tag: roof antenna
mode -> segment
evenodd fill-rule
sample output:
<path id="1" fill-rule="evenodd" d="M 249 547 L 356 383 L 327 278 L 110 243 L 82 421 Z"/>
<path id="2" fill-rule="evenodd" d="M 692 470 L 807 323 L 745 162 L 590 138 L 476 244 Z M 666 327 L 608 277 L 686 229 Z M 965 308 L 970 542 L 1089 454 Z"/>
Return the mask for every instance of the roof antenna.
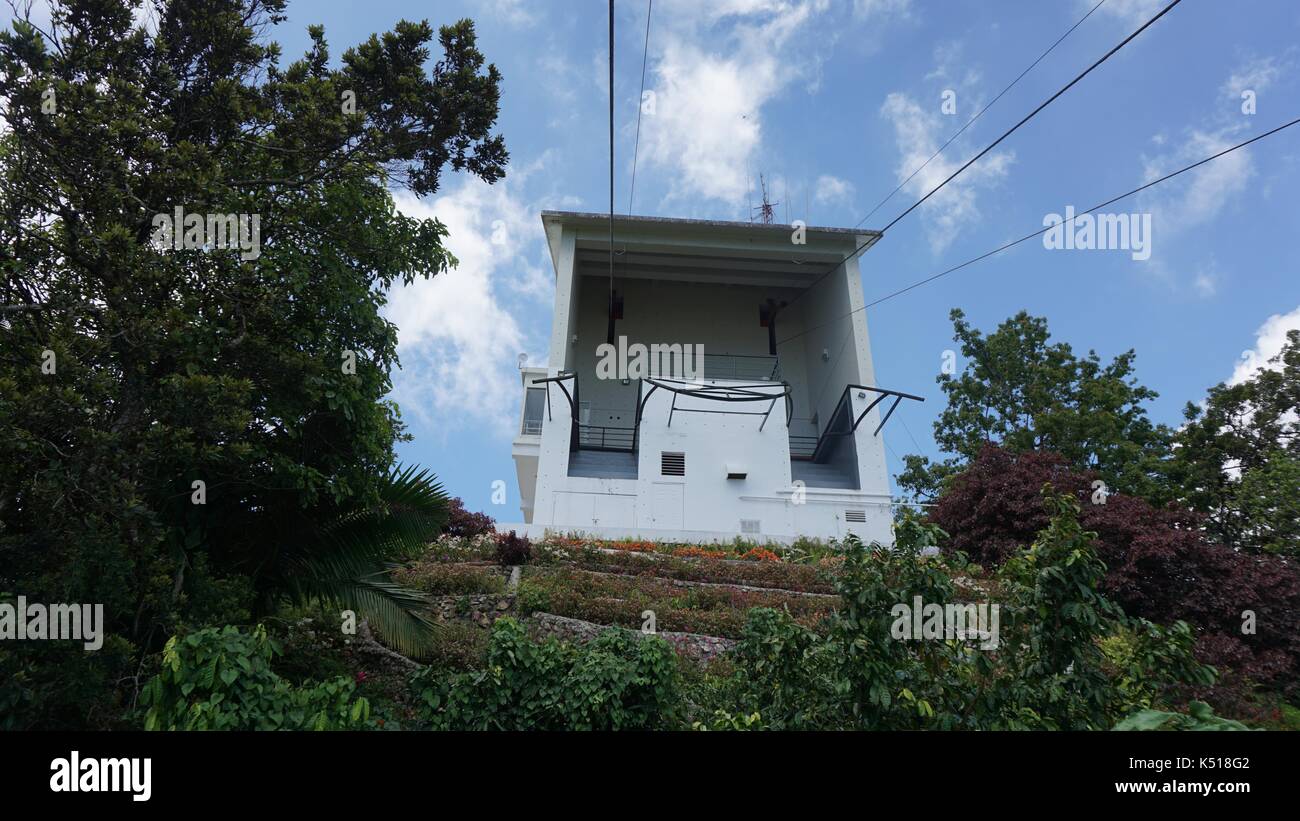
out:
<path id="1" fill-rule="evenodd" d="M 764 177 L 760 172 L 760 181 L 762 192 L 762 201 L 761 205 L 750 210 L 759 212 L 759 217 L 764 224 L 772 224 L 774 216 L 774 206 L 781 203 L 773 203 L 769 200 Z"/>

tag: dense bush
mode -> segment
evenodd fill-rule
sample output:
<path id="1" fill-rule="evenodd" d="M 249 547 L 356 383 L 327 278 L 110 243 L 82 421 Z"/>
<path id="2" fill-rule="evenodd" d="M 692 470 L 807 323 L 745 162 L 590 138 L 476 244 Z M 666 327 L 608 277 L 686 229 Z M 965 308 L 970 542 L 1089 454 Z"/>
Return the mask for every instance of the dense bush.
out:
<path id="1" fill-rule="evenodd" d="M 526 536 L 520 537 L 513 530 L 508 533 L 495 535 L 495 541 L 496 546 L 495 555 L 496 561 L 503 566 L 521 565 L 529 562 L 532 554 L 532 543 Z"/>
<path id="2" fill-rule="evenodd" d="M 161 671 L 141 690 L 141 703 L 146 709 L 143 726 L 147 730 L 305 730 L 358 729 L 368 726 L 370 715 L 368 700 L 355 697 L 355 682 L 342 677 L 296 687 L 271 670 L 271 660 L 281 652 L 261 624 L 249 633 L 236 627 L 212 628 L 169 639 L 163 651 Z"/>
<path id="3" fill-rule="evenodd" d="M 453 537 L 469 537 L 494 533 L 494 520 L 482 512 L 470 512 L 466 510 L 461 499 L 457 497 L 450 500 L 449 507 L 450 518 L 445 533 Z"/>
<path id="4" fill-rule="evenodd" d="M 484 664 L 490 637 L 489 631 L 473 623 L 454 621 L 439 622 L 435 631 L 432 652 L 424 659 L 433 669 L 461 671 L 480 668 Z"/>
<path id="5" fill-rule="evenodd" d="M 1300 639 L 1294 626 L 1300 623 L 1300 570 L 1279 557 L 1248 555 L 1205 540 L 1194 514 L 1174 508 L 1156 509 L 1141 499 L 1110 493 L 1103 504 L 1093 502 L 1093 475 L 1072 470 L 1055 454 L 1036 452 L 1016 454 L 990 446 L 960 475 L 952 479 L 947 492 L 931 511 L 931 520 L 952 535 L 944 548 L 951 553 L 964 552 L 981 565 L 998 566 L 1020 545 L 1029 544 L 1050 518 L 1039 492 L 1046 481 L 1081 501 L 1081 522 L 1097 535 L 1097 552 L 1108 568 L 1102 590 L 1129 614 L 1164 624 L 1184 619 L 1197 630 L 1199 656 L 1225 673 L 1223 684 L 1246 684 L 1246 678 L 1280 688 L 1293 687 L 1300 678 Z M 1256 613 L 1257 634 L 1242 635 L 1243 611 Z M 1240 701 L 1242 693 L 1231 694 L 1221 686 L 1220 698 Z"/>
<path id="6" fill-rule="evenodd" d="M 396 582 L 432 596 L 505 593 L 506 579 L 492 568 L 470 565 L 420 561 L 411 566 L 394 572 L 393 577 Z"/>
<path id="7" fill-rule="evenodd" d="M 517 622 L 505 617 L 494 624 L 485 667 L 479 672 L 448 674 L 430 667 L 413 676 L 411 685 L 423 707 L 423 719 L 435 730 L 642 730 L 671 728 L 679 724 L 680 697 L 676 655 L 667 643 L 655 637 L 643 637 L 624 631 L 608 631 L 586 645 L 572 645 L 552 640 L 533 642 Z"/>

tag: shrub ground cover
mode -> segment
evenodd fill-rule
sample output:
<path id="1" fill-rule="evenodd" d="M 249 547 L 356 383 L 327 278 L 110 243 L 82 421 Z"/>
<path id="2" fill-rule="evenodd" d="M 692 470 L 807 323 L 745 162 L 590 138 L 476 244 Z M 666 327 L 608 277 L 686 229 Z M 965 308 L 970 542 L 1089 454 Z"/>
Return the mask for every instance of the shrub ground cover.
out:
<path id="1" fill-rule="evenodd" d="M 705 558 L 693 559 L 626 551 L 604 551 L 588 546 L 568 548 L 548 545 L 549 549 L 541 553 L 537 563 L 557 566 L 568 565 L 590 570 L 650 576 L 685 581 L 732 584 L 816 593 L 835 593 L 830 568 L 822 565 L 792 564 L 776 561 L 737 561 Z"/>
<path id="2" fill-rule="evenodd" d="M 682 587 L 654 577 L 604 575 L 580 569 L 560 567 L 547 568 L 533 567 L 525 572 L 518 591 L 518 606 L 522 615 L 540 611 L 601 624 L 640 628 L 644 621 L 642 612 L 654 611 L 657 629 L 661 631 L 685 632 L 731 638 L 740 637 L 750 608 L 763 607 L 784 610 L 799 624 L 812 629 L 837 606 L 835 598 L 792 595 L 765 591 L 747 591 L 721 587 Z"/>
<path id="3" fill-rule="evenodd" d="M 421 560 L 412 565 L 394 572 L 394 579 L 400 584 L 420 591 L 432 596 L 505 593 L 507 583 L 506 577 L 494 566 Z"/>

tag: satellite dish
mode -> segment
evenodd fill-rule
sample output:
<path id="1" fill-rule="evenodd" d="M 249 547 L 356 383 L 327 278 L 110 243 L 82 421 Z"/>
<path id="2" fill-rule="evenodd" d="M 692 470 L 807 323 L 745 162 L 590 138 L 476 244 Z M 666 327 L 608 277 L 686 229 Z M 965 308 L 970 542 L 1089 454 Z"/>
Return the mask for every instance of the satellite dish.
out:
<path id="1" fill-rule="evenodd" d="M 517 360 L 519 369 L 523 369 L 525 367 L 528 357 L 527 353 L 519 353 Z"/>

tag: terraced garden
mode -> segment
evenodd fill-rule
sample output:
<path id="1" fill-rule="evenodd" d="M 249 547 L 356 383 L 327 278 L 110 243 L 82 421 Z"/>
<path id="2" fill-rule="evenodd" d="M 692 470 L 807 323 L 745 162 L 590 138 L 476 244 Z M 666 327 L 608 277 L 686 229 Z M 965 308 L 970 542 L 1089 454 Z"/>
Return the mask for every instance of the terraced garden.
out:
<path id="1" fill-rule="evenodd" d="M 815 630 L 838 605 L 832 577 L 840 560 L 829 547 L 809 543 L 798 549 L 742 543 L 703 546 L 555 538 L 530 545 L 526 563 L 513 572 L 496 562 L 496 542 L 490 537 L 461 538 L 443 537 L 423 557 L 395 574 L 395 580 L 433 598 L 435 617 L 444 622 L 473 622 L 485 628 L 503 614 L 522 618 L 526 624 L 546 620 L 552 632 L 559 623 L 580 638 L 612 627 L 730 640 L 739 639 L 751 607 L 767 607 L 786 611 L 800 624 Z M 451 634 L 459 646 L 465 643 L 464 634 Z"/>

